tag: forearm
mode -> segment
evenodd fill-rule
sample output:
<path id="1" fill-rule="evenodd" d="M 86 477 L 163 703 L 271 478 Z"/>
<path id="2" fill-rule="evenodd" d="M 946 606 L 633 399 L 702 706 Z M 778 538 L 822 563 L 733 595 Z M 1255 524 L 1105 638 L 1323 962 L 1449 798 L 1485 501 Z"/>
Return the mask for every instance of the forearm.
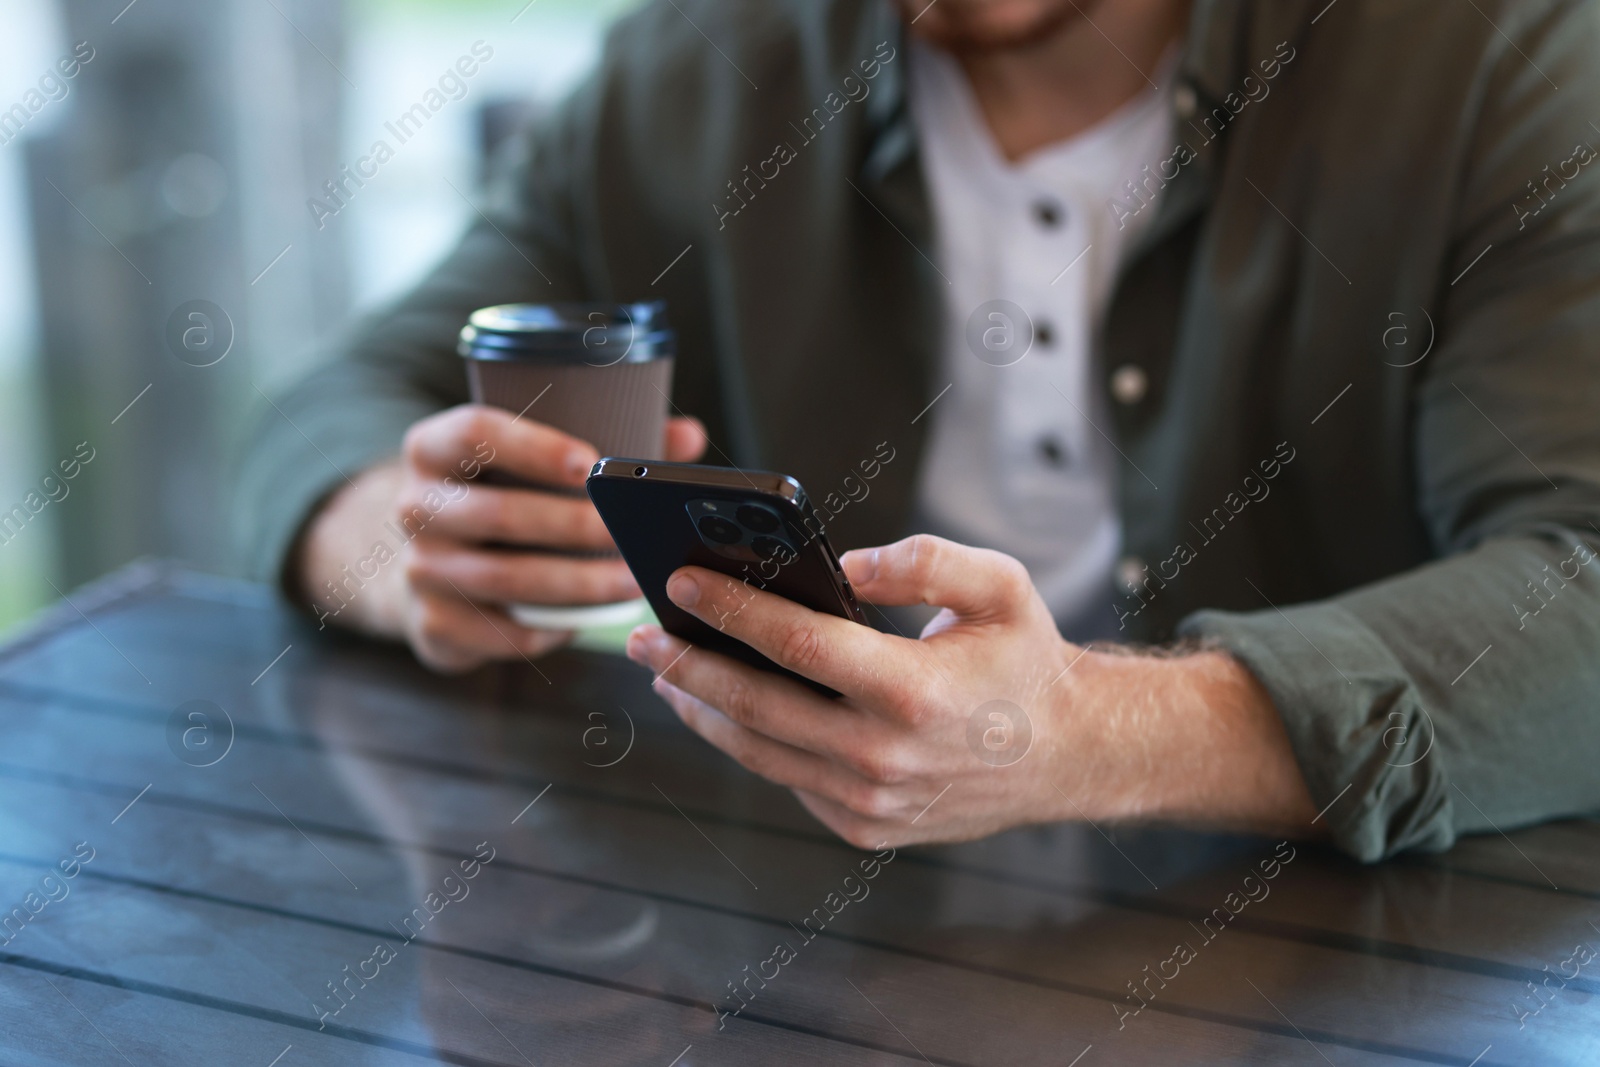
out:
<path id="1" fill-rule="evenodd" d="M 1107 735 L 1096 748 L 1104 755 L 1098 768 L 1079 768 L 1085 790 L 1095 793 L 1096 807 L 1111 820 L 1149 820 L 1306 836 L 1318 833 L 1312 822 L 1316 811 L 1281 718 L 1265 689 L 1241 663 L 1225 652 L 1210 650 L 1172 656 L 1089 650 L 1070 673 L 1066 697 L 1076 716 L 1092 715 Z"/>

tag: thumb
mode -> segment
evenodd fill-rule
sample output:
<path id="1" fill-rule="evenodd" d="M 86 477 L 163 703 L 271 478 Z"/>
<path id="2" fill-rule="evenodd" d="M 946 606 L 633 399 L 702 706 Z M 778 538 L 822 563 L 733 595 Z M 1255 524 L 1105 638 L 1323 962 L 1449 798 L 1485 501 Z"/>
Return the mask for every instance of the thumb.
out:
<path id="1" fill-rule="evenodd" d="M 673 462 L 691 462 L 699 458 L 707 448 L 708 436 L 699 420 L 689 417 L 675 417 L 668 420 L 665 426 L 664 455 L 667 460 Z"/>
<path id="2" fill-rule="evenodd" d="M 965 546 L 932 535 L 918 534 L 887 546 L 850 551 L 840 561 L 856 592 L 866 600 L 886 606 L 929 605 L 949 609 L 963 620 L 975 622 L 1005 621 L 1022 613 L 1036 594 L 1025 568 L 1014 558 L 996 551 Z"/>

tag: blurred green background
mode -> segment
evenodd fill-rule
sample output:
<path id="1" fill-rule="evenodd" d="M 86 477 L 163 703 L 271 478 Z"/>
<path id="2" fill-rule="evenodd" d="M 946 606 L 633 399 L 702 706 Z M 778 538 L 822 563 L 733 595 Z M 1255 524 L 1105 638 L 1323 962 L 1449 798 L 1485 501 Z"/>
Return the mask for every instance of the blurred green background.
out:
<path id="1" fill-rule="evenodd" d="M 268 392 L 307 371 L 323 342 L 353 315 L 400 293 L 451 244 L 473 210 L 450 186 L 472 195 L 495 143 L 558 102 L 592 67 L 607 25 L 637 0 L 139 0 L 7 0 L 0 46 L 0 112 L 21 101 L 77 42 L 88 41 L 95 57 L 0 147 L 0 516 L 20 505 L 82 440 L 95 449 L 95 461 L 13 535 L 0 528 L 0 634 L 56 597 L 137 557 L 170 557 L 224 574 L 235 569 L 227 494 L 246 412 L 259 389 Z M 341 166 L 352 162 L 460 56 L 481 39 L 495 49 L 459 101 L 451 100 L 320 230 L 306 203 Z M 218 365 L 198 368 L 176 358 L 164 336 L 176 308 L 194 299 L 217 303 L 233 326 L 234 346 Z"/>

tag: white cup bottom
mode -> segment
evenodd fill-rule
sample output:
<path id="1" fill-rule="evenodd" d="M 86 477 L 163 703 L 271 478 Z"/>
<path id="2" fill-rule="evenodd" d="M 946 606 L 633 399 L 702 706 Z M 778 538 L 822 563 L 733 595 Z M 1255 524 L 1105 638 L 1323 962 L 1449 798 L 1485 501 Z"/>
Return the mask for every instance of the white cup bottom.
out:
<path id="1" fill-rule="evenodd" d="M 525 627 L 552 630 L 580 630 L 621 625 L 637 621 L 642 618 L 648 606 L 646 599 L 641 597 L 625 601 L 604 604 L 563 606 L 520 604 L 509 605 L 507 611 L 518 624 Z"/>

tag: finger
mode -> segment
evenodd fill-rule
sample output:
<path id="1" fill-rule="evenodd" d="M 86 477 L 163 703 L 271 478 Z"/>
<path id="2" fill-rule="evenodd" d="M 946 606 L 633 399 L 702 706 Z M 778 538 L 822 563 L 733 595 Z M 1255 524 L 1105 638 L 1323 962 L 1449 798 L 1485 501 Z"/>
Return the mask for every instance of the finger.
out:
<path id="1" fill-rule="evenodd" d="M 894 644 L 897 640 L 849 620 L 814 611 L 743 582 L 698 566 L 678 569 L 667 581 L 666 592 L 672 601 L 711 626 L 750 645 L 781 666 L 869 704 L 894 700 L 899 696 L 904 674 L 893 669 L 907 650 Z"/>
<path id="2" fill-rule="evenodd" d="M 407 626 L 408 637 L 420 661 L 436 671 L 454 673 L 471 669 L 491 660 L 514 658 L 532 659 L 568 642 L 572 636 L 571 632 L 533 630 L 519 626 L 500 610 L 490 605 L 475 604 L 452 591 L 444 594 L 424 593 L 414 600 Z"/>
<path id="3" fill-rule="evenodd" d="M 816 793 L 795 789 L 795 796 L 807 810 L 825 826 L 855 848 L 867 850 L 881 849 L 887 845 L 899 845 L 905 843 L 905 837 L 898 826 L 856 813 L 848 808 Z"/>
<path id="4" fill-rule="evenodd" d="M 781 743 L 738 724 L 713 707 L 661 678 L 653 687 L 691 729 L 748 770 L 780 785 L 815 792 L 853 810 L 898 811 L 901 806 L 886 787 L 868 782 L 838 765 L 809 752 Z"/>
<path id="5" fill-rule="evenodd" d="M 878 784 L 893 784 L 911 773 L 885 734 L 880 720 L 862 715 L 847 705 L 823 697 L 792 680 L 692 646 L 654 626 L 640 626 L 630 635 L 626 649 L 629 657 L 648 666 L 669 684 L 715 709 L 734 724 L 792 748 L 818 754 Z"/>
<path id="6" fill-rule="evenodd" d="M 708 442 L 708 437 L 702 424 L 696 419 L 689 417 L 677 417 L 669 420 L 666 425 L 664 454 L 667 460 L 674 462 L 693 462 L 705 452 Z"/>
<path id="7" fill-rule="evenodd" d="M 523 603 L 557 605 L 608 603 L 640 596 L 639 589 L 625 563 L 616 559 L 584 560 L 534 552 L 502 551 L 457 546 L 453 543 L 420 538 L 412 543 L 413 551 L 407 565 L 407 577 L 415 587 L 440 593 L 452 592 L 486 604 Z"/>
<path id="8" fill-rule="evenodd" d="M 930 605 L 950 609 L 964 619 L 976 622 L 1000 621 L 1018 616 L 1036 594 L 1025 568 L 1014 558 L 996 551 L 974 548 L 920 533 L 887 546 L 850 551 L 840 561 L 858 596 L 877 604 L 895 606 Z"/>
<path id="9" fill-rule="evenodd" d="M 472 478 L 484 466 L 545 484 L 581 487 L 598 454 L 592 445 L 542 424 L 494 407 L 468 404 L 459 406 L 415 423 L 407 433 L 402 451 L 408 464 L 428 474 Z"/>
<path id="10" fill-rule="evenodd" d="M 463 494 L 443 482 L 426 482 L 407 489 L 398 508 L 396 519 L 411 537 L 423 532 L 470 542 L 491 542 L 572 549 L 611 549 L 615 545 L 592 503 L 584 498 L 568 497 L 531 490 L 502 488 L 475 483 Z"/>

